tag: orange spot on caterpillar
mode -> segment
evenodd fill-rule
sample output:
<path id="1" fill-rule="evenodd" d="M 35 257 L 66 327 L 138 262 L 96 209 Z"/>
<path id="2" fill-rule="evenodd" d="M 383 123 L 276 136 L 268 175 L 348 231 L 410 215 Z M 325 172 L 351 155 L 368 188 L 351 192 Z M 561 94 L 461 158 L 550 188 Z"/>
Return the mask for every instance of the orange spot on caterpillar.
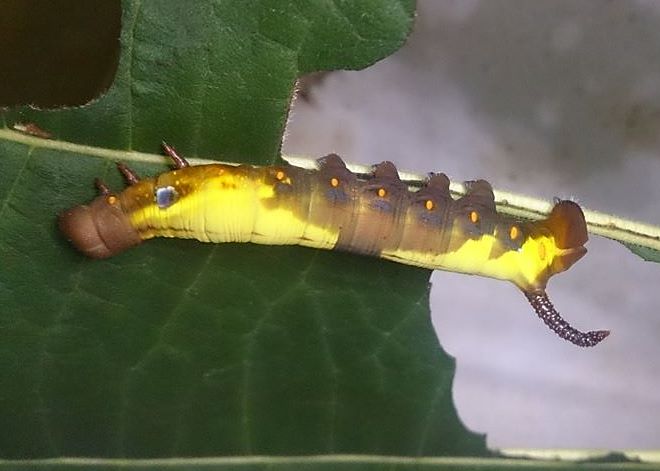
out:
<path id="1" fill-rule="evenodd" d="M 334 177 L 330 179 L 330 185 L 335 188 L 339 186 L 339 180 L 336 178 Z"/>
<path id="2" fill-rule="evenodd" d="M 471 211 L 469 215 L 469 218 L 471 222 L 476 224 L 479 220 L 479 215 L 477 211 Z"/>
<path id="3" fill-rule="evenodd" d="M 433 210 L 435 206 L 433 201 L 429 199 L 430 200 L 426 200 L 425 205 L 426 209 L 430 211 L 431 210 Z"/>
<path id="4" fill-rule="evenodd" d="M 545 260 L 546 256 L 546 248 L 544 243 L 542 242 L 540 242 L 538 248 L 538 255 L 540 260 Z"/>
<path id="5" fill-rule="evenodd" d="M 387 191 L 383 188 L 379 188 L 377 192 L 377 195 L 382 198 L 386 196 L 387 195 Z"/>
<path id="6" fill-rule="evenodd" d="M 111 205 L 115 205 L 117 201 L 117 197 L 113 195 L 107 197 L 107 203 Z"/>
<path id="7" fill-rule="evenodd" d="M 285 175 L 285 173 L 283 171 L 279 170 L 276 174 L 276 179 L 280 181 L 284 179 Z"/>
<path id="8" fill-rule="evenodd" d="M 517 226 L 513 225 L 515 226 L 511 226 L 509 234 L 510 239 L 513 240 L 517 239 L 519 235 L 520 232 Z"/>

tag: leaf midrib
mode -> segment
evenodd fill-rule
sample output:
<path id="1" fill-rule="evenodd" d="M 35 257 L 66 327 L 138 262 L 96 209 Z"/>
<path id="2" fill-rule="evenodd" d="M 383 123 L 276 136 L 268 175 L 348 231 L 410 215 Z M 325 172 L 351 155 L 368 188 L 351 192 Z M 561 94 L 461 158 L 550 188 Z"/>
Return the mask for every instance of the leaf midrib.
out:
<path id="1" fill-rule="evenodd" d="M 115 161 L 125 161 L 155 164 L 162 164 L 164 157 L 160 155 L 128 150 L 118 150 L 68 142 L 55 139 L 44 139 L 5 128 L 0 130 L 0 139 L 21 144 L 35 148 L 48 149 L 102 158 Z M 637 245 L 660 251 L 660 227 L 610 215 L 601 212 L 583 209 L 589 232 L 625 243 Z M 495 200 L 498 210 L 504 214 L 531 219 L 538 219 L 548 215 L 553 205 L 546 201 L 518 194 L 495 190 Z M 282 156 L 292 164 L 307 168 L 315 168 L 315 160 L 307 158 Z M 400 172 L 402 179 L 409 183 L 419 183 L 424 181 L 424 177 L 413 173 Z M 189 158 L 189 162 L 194 165 L 221 163 L 236 165 L 236 163 L 197 158 Z M 452 182 L 450 188 L 453 193 L 459 196 L 465 194 L 466 188 L 462 183 Z M 349 168 L 356 173 L 365 174 L 370 173 L 370 167 L 361 165 L 348 164 Z"/>
<path id="2" fill-rule="evenodd" d="M 421 466 L 429 467 L 436 466 L 441 467 L 452 466 L 469 469 L 476 467 L 496 467 L 504 469 L 519 468 L 540 468 L 575 469 L 576 461 L 519 459 L 515 458 L 490 458 L 451 456 L 443 457 L 419 457 L 372 455 L 338 454 L 336 455 L 284 456 L 261 455 L 193 458 L 122 459 L 80 458 L 58 458 L 38 460 L 16 460 L 0 461 L 0 467 L 16 465 L 47 466 L 55 465 L 84 468 L 94 466 L 128 467 L 139 468 L 174 468 L 184 466 L 208 467 L 261 465 L 270 466 L 302 466 L 327 465 L 360 465 L 409 466 L 417 468 Z M 656 469 L 657 464 L 640 462 L 601 462 L 595 465 L 599 469 Z M 584 453 L 584 458 L 595 457 L 586 449 Z"/>

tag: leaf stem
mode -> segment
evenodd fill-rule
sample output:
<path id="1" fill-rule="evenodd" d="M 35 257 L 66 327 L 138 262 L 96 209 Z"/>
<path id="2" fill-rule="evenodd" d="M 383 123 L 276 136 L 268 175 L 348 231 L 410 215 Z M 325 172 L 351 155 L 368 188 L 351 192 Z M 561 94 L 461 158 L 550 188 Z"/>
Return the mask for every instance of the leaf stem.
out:
<path id="1" fill-rule="evenodd" d="M 584 209 L 589 232 L 628 244 L 640 246 L 660 251 L 660 227 L 615 216 L 600 212 Z M 160 155 L 126 150 L 102 148 L 93 146 L 73 143 L 54 139 L 44 139 L 5 128 L 0 130 L 0 140 L 15 142 L 36 148 L 42 148 L 98 157 L 119 161 L 134 161 L 157 164 L 163 162 L 164 157 Z M 498 210 L 504 214 L 529 219 L 540 219 L 549 214 L 553 204 L 547 201 L 509 192 L 494 190 L 495 200 Z M 284 160 L 294 165 L 309 169 L 316 168 L 316 161 L 310 158 L 295 156 L 283 156 Z M 419 188 L 426 177 L 413 173 L 399 172 L 402 179 L 413 188 Z M 360 175 L 368 175 L 371 171 L 371 167 L 362 165 L 348 164 L 350 170 Z M 466 188 L 462 183 L 452 182 L 449 188 L 455 196 L 465 195 Z M 188 159 L 192 165 L 207 164 L 220 162 L 207 159 Z"/>

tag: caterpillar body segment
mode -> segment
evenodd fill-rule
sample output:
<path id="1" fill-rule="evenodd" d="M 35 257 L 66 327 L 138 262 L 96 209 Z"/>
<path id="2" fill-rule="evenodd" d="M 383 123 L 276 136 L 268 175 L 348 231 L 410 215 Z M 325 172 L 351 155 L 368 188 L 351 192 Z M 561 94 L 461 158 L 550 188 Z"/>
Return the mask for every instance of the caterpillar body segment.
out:
<path id="1" fill-rule="evenodd" d="M 586 224 L 580 207 L 572 201 L 558 201 L 547 219 L 531 223 L 497 214 L 491 185 L 483 179 L 467 183 L 467 194 L 456 200 L 449 194 L 449 179 L 443 174 L 433 174 L 419 191 L 410 191 L 391 162 L 375 165 L 370 178 L 361 179 L 348 170 L 339 155 L 331 154 L 318 160 L 316 170 L 284 165 L 262 167 L 246 165 L 215 164 L 191 166 L 169 146 L 164 144 L 177 169 L 143 180 L 122 163 L 118 167 L 130 185 L 116 195 L 103 186 L 103 193 L 89 204 L 75 207 L 61 214 L 59 220 L 61 230 L 77 249 L 93 258 L 108 258 L 153 237 L 175 237 L 196 239 L 205 242 L 249 242 L 274 245 L 297 245 L 330 250 L 334 249 L 379 257 L 410 265 L 479 275 L 511 281 L 523 291 L 539 316 L 560 336 L 580 346 L 593 346 L 608 335 L 607 331 L 582 333 L 569 326 L 556 311 L 545 294 L 546 281 L 553 275 L 567 269 L 585 254 Z"/>

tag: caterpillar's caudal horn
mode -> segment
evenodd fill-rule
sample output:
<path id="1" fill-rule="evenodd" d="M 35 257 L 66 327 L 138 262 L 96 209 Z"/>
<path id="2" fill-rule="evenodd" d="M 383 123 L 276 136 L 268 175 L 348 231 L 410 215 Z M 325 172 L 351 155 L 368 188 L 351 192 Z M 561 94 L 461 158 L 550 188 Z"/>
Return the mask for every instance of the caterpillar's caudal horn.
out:
<path id="1" fill-rule="evenodd" d="M 63 212 L 59 215 L 58 222 L 59 228 L 69 241 L 81 252 L 89 257 L 99 259 L 107 258 L 117 254 L 133 246 L 140 244 L 142 240 L 137 232 L 131 225 L 127 217 L 124 213 L 116 196 L 112 195 L 102 195 L 93 200 L 89 205 L 80 205 Z"/>
<path id="2" fill-rule="evenodd" d="M 545 292 L 525 292 L 525 295 L 540 319 L 553 331 L 560 337 L 580 347 L 591 347 L 596 345 L 609 336 L 610 331 L 604 330 L 582 332 L 574 328 L 565 320 L 553 306 Z"/>

